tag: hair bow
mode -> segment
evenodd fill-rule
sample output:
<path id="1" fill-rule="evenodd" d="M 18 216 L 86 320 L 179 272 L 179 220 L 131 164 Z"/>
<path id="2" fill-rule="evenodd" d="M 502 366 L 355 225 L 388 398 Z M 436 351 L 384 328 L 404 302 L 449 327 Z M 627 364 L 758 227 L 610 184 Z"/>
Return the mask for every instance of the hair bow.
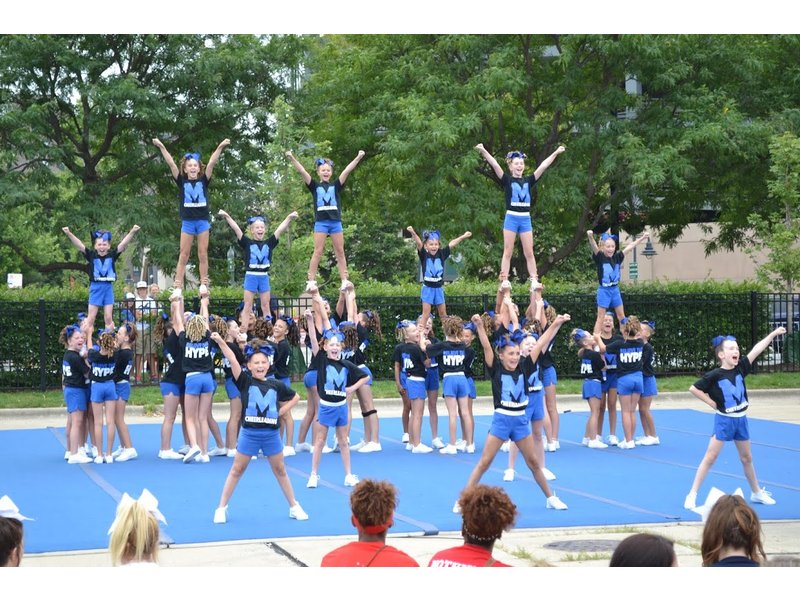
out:
<path id="1" fill-rule="evenodd" d="M 423 233 L 423 241 L 433 240 L 435 241 L 440 239 L 440 230 L 424 230 Z"/>
<path id="2" fill-rule="evenodd" d="M 315 161 L 315 166 L 319 167 L 320 166 L 326 164 L 330 165 L 332 169 L 333 168 L 334 164 L 330 159 L 326 158 L 317 158 Z"/>
<path id="3" fill-rule="evenodd" d="M 158 501 L 154 495 L 145 488 L 144 488 L 138 499 L 134 500 L 127 492 L 123 494 L 117 508 L 117 514 L 108 531 L 108 535 L 113 533 L 120 520 L 122 509 L 134 503 L 139 503 L 149 513 L 159 521 L 167 524 L 165 517 L 158 509 Z"/>
<path id="4" fill-rule="evenodd" d="M 519 151 L 512 151 L 507 153 L 506 158 L 509 159 L 520 158 L 525 159 L 528 157 L 523 152 Z"/>
<path id="5" fill-rule="evenodd" d="M 346 327 L 355 327 L 355 323 L 352 321 L 347 320 L 349 321 L 344 321 L 340 322 L 338 326 L 340 330 L 341 330 Z"/>
<path id="6" fill-rule="evenodd" d="M 295 320 L 289 315 L 282 315 L 278 318 L 286 322 L 287 326 L 291 327 L 295 324 Z"/>
<path id="7" fill-rule="evenodd" d="M 264 321 L 272 322 L 272 318 L 271 315 L 265 315 L 262 317 Z"/>
<path id="8" fill-rule="evenodd" d="M 66 326 L 66 335 L 67 339 L 71 337 L 78 331 L 80 331 L 80 326 L 76 324 L 71 324 Z"/>
<path id="9" fill-rule="evenodd" d="M 716 348 L 725 341 L 731 341 L 736 342 L 737 340 L 735 336 L 731 335 L 719 335 L 714 337 L 711 341 L 712 347 Z"/>
<path id="10" fill-rule="evenodd" d="M 495 345 L 498 349 L 502 349 L 508 346 L 517 346 L 520 344 L 509 336 L 505 336 L 505 335 L 497 338 Z"/>
<path id="11" fill-rule="evenodd" d="M 582 339 L 588 335 L 590 335 L 585 330 L 578 328 L 575 331 L 575 333 L 573 338 L 576 343 L 579 343 Z"/>
<path id="12" fill-rule="evenodd" d="M 251 225 L 257 221 L 261 221 L 266 224 L 266 218 L 262 215 L 257 215 L 247 219 L 248 226 L 249 225 Z"/>
<path id="13" fill-rule="evenodd" d="M 629 318 L 627 317 L 622 317 L 624 318 L 620 319 L 620 324 L 622 325 L 626 324 L 629 320 Z"/>
<path id="14" fill-rule="evenodd" d="M 495 311 L 491 310 L 488 310 L 486 314 L 491 318 L 495 318 L 496 314 Z"/>
<path id="15" fill-rule="evenodd" d="M 550 303 L 546 300 L 543 299 L 543 306 L 545 309 L 549 307 L 550 305 Z"/>
<path id="16" fill-rule="evenodd" d="M 110 242 L 112 238 L 112 232 L 105 230 L 96 230 L 92 232 L 92 239 L 94 240 L 100 238 L 107 242 Z"/>
<path id="17" fill-rule="evenodd" d="M 187 153 L 184 155 L 184 159 L 193 159 L 199 162 L 200 162 L 201 158 L 201 154 L 197 152 L 192 152 L 194 153 Z"/>
<path id="18" fill-rule="evenodd" d="M 477 333 L 477 328 L 475 324 L 471 321 L 464 323 L 464 324 L 463 328 L 472 331 L 473 333 Z"/>
<path id="19" fill-rule="evenodd" d="M 652 321 L 645 321 L 645 322 L 651 329 L 655 331 L 656 327 L 656 321 L 654 320 L 650 320 Z"/>
<path id="20" fill-rule="evenodd" d="M 613 239 L 614 241 L 618 241 L 618 235 L 614 234 L 610 234 L 606 232 L 601 235 L 601 241 L 605 241 L 609 239 Z"/>
<path id="21" fill-rule="evenodd" d="M 519 325 L 520 329 L 524 328 L 527 322 L 527 317 L 522 317 L 519 321 Z"/>
<path id="22" fill-rule="evenodd" d="M 372 318 L 374 314 L 372 310 L 367 309 L 364 313 L 367 318 L 370 319 Z"/>
<path id="23" fill-rule="evenodd" d="M 20 521 L 27 520 L 35 520 L 24 516 L 20 513 L 18 508 L 8 495 L 0 496 L 0 517 L 16 519 Z"/>
<path id="24" fill-rule="evenodd" d="M 510 333 L 509 337 L 510 341 L 511 341 L 518 345 L 525 339 L 525 334 L 520 328 Z"/>
<path id="25" fill-rule="evenodd" d="M 129 336 L 132 331 L 132 328 L 130 322 L 125 322 L 124 325 L 126 332 Z"/>
<path id="26" fill-rule="evenodd" d="M 79 312 L 77 316 L 78 322 L 84 321 L 83 320 L 87 317 L 86 313 L 80 312 Z"/>
<path id="27" fill-rule="evenodd" d="M 209 315 L 208 319 L 209 323 L 210 323 L 214 322 L 215 318 L 214 315 Z"/>
<path id="28" fill-rule="evenodd" d="M 396 329 L 403 329 L 408 327 L 409 326 L 414 324 L 413 322 L 407 319 L 406 319 L 399 321 L 396 327 Z"/>
<path id="29" fill-rule="evenodd" d="M 274 347 L 268 344 L 257 347 L 254 347 L 250 345 L 247 345 L 244 352 L 245 356 L 248 360 L 256 353 L 262 353 L 269 358 L 273 356 L 275 351 Z"/>
<path id="30" fill-rule="evenodd" d="M 332 329 L 328 329 L 324 331 L 323 336 L 324 339 L 329 341 L 335 338 L 340 342 L 344 342 L 344 335 L 340 331 Z"/>
<path id="31" fill-rule="evenodd" d="M 169 321 L 170 317 L 168 313 L 164 312 L 163 311 L 160 315 L 161 319 L 164 321 Z"/>

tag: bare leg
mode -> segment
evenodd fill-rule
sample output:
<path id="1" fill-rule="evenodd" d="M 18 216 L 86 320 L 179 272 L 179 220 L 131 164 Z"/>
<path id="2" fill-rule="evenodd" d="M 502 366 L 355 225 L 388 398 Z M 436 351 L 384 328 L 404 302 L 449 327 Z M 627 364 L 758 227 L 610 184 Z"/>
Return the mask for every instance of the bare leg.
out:
<path id="1" fill-rule="evenodd" d="M 118 400 L 115 414 L 116 416 L 116 427 L 119 437 L 121 447 L 126 448 L 132 448 L 133 446 L 128 427 L 125 421 L 125 416 L 127 404 L 124 400 Z"/>
<path id="2" fill-rule="evenodd" d="M 457 416 L 458 408 L 457 398 L 445 396 L 444 398 L 448 414 L 448 424 L 449 444 L 455 445 L 457 440 L 457 424 L 458 420 Z M 464 438 L 466 441 L 466 436 Z"/>
<path id="3" fill-rule="evenodd" d="M 314 250 L 309 264 L 308 275 L 308 280 L 316 280 L 317 271 L 325 246 L 325 241 L 327 238 L 327 234 L 318 232 L 314 232 Z"/>
<path id="4" fill-rule="evenodd" d="M 104 327 L 107 329 L 114 328 L 113 311 L 113 304 L 111 305 L 103 305 L 104 317 Z"/>
<path id="5" fill-rule="evenodd" d="M 242 402 L 240 397 L 237 397 L 230 400 L 230 416 L 226 428 L 226 448 L 229 450 L 235 450 L 237 445 L 242 409 Z"/>
<path id="6" fill-rule="evenodd" d="M 260 294 L 260 302 L 262 314 L 264 316 L 272 316 L 270 304 L 271 302 L 271 292 L 267 291 Z"/>
<path id="7" fill-rule="evenodd" d="M 503 441 L 490 433 L 487 437 L 482 455 L 470 475 L 465 488 L 471 487 L 479 482 L 482 477 L 491 465 Z"/>
<path id="8" fill-rule="evenodd" d="M 419 445 L 421 438 L 421 429 L 425 404 L 423 400 L 419 399 L 411 400 L 411 411 L 409 427 L 409 437 L 412 447 Z"/>
<path id="9" fill-rule="evenodd" d="M 512 231 L 503 229 L 503 252 L 501 262 L 500 272 L 505 274 L 510 278 L 510 264 L 514 249 L 514 245 L 516 238 L 516 233 Z"/>
<path id="10" fill-rule="evenodd" d="M 472 410 L 472 399 L 468 397 L 457 398 L 458 412 L 460 416 L 461 426 L 463 438 L 466 441 L 467 445 L 474 445 L 474 416 Z"/>
<path id="11" fill-rule="evenodd" d="M 427 390 L 427 400 L 429 416 L 429 421 L 432 439 L 438 437 L 438 410 L 437 406 L 438 398 L 438 390 Z M 451 443 L 455 444 L 454 439 Z M 420 434 L 421 436 L 421 429 Z"/>
<path id="12" fill-rule="evenodd" d="M 85 436 L 82 438 L 84 415 L 84 411 L 76 410 L 68 414 L 69 425 L 68 440 L 69 450 L 70 454 L 75 454 L 81 446 L 83 446 L 85 440 Z"/>
<path id="13" fill-rule="evenodd" d="M 404 389 L 401 394 L 402 405 L 401 422 L 402 423 L 403 433 L 410 435 L 409 429 L 409 425 L 410 415 L 412 411 L 412 405 L 411 401 L 408 397 L 407 393 Z"/>
<path id="14" fill-rule="evenodd" d="M 344 242 L 343 233 L 334 233 L 330 235 L 334 251 L 336 257 L 338 270 L 342 281 L 348 279 L 348 272 L 346 259 L 344 249 Z"/>
<path id="15" fill-rule="evenodd" d="M 639 412 L 640 417 L 644 434 L 646 436 L 656 437 L 655 427 L 651 409 L 651 405 L 653 397 L 651 395 L 646 397 L 640 397 L 638 404 Z"/>
<path id="16" fill-rule="evenodd" d="M 759 493 L 760 488 L 756 475 L 752 459 L 751 446 L 750 440 L 734 440 L 743 468 L 745 476 L 753 493 Z"/>
<path id="17" fill-rule="evenodd" d="M 526 261 L 529 277 L 538 279 L 538 271 L 534 253 L 533 240 L 533 236 L 532 232 L 523 232 L 519 234 L 521 244 Z"/>
<path id="18" fill-rule="evenodd" d="M 103 403 L 91 402 L 91 409 L 94 421 L 93 422 L 93 427 L 95 439 L 91 442 L 98 447 L 98 456 L 103 456 L 103 447 L 102 443 L 103 439 L 102 431 L 103 425 Z"/>
<path id="19" fill-rule="evenodd" d="M 721 450 L 724 445 L 724 441 L 719 441 L 713 434 L 710 439 L 708 447 L 695 475 L 691 489 L 691 492 L 697 493 L 708 473 L 708 472 L 715 462 Z"/>
<path id="20" fill-rule="evenodd" d="M 210 426 L 210 421 L 214 419 L 211 413 L 212 397 L 212 392 L 202 392 L 199 397 L 198 415 L 199 429 L 198 442 L 203 455 L 208 454 L 208 442 Z M 217 425 L 216 430 L 217 436 L 219 436 L 219 429 Z"/>
<path id="21" fill-rule="evenodd" d="M 224 484 L 219 504 L 219 507 L 226 507 L 230 498 L 243 474 L 251 461 L 251 456 L 237 452 L 230 470 Z"/>
<path id="22" fill-rule="evenodd" d="M 304 443 L 307 437 L 308 431 L 311 427 L 317 412 L 317 407 L 319 399 L 316 388 L 306 388 L 307 393 L 306 412 L 299 426 L 298 439 L 298 443 Z M 312 443 L 313 445 L 314 439 L 312 435 Z"/>
<path id="23" fill-rule="evenodd" d="M 589 401 L 590 411 L 590 415 L 587 421 L 587 425 L 586 436 L 593 441 L 598 434 L 598 422 L 600 407 L 602 403 L 601 398 L 590 398 Z"/>
<path id="24" fill-rule="evenodd" d="M 602 326 L 602 322 L 608 309 L 601 307 L 597 306 L 597 316 L 593 331 L 593 335 L 597 335 L 601 333 Z"/>
<path id="25" fill-rule="evenodd" d="M 186 437 L 190 446 L 199 446 L 200 434 L 200 425 L 199 414 L 200 396 L 193 394 L 185 394 L 184 398 L 183 413 L 183 421 L 186 427 Z"/>
<path id="26" fill-rule="evenodd" d="M 210 433 L 213 437 L 215 441 L 216 446 L 220 448 L 226 447 L 223 440 L 219 426 L 215 419 L 211 410 L 213 403 L 213 397 L 209 405 L 209 410 L 207 419 L 208 429 Z"/>
<path id="27" fill-rule="evenodd" d="M 551 427 L 549 441 L 554 442 L 558 440 L 559 432 L 560 419 L 557 408 L 556 399 L 556 387 L 554 384 L 545 387 L 545 405 L 546 411 L 550 419 Z"/>
<path id="28" fill-rule="evenodd" d="M 296 504 L 296 500 L 294 494 L 292 485 L 285 468 L 284 458 L 282 453 L 278 453 L 267 457 L 267 458 L 273 473 L 288 503 L 290 508 Z"/>
<path id="29" fill-rule="evenodd" d="M 421 332 L 425 331 L 429 317 L 430 317 L 432 307 L 430 303 L 422 302 L 422 311 L 418 327 Z"/>
<path id="30" fill-rule="evenodd" d="M 291 411 L 287 411 L 285 414 L 280 417 L 281 421 L 285 427 L 286 443 L 285 445 L 293 447 L 294 431 L 294 420 Z"/>
<path id="31" fill-rule="evenodd" d="M 538 486 L 539 486 L 546 498 L 548 498 L 553 495 L 552 491 L 542 471 L 541 466 L 535 458 L 532 436 L 528 436 L 515 442 L 519 449 Z"/>
<path id="32" fill-rule="evenodd" d="M 113 446 L 116 435 L 116 418 L 117 401 L 107 401 L 102 404 L 105 410 L 105 415 L 107 426 L 107 455 L 111 456 L 113 452 Z"/>
<path id="33" fill-rule="evenodd" d="M 321 459 L 322 449 L 326 441 L 328 433 L 328 426 L 321 425 L 318 421 L 314 421 L 313 428 L 313 448 L 311 472 L 316 474 L 318 472 L 319 464 Z"/>
<path id="34" fill-rule="evenodd" d="M 174 286 L 178 288 L 184 288 L 184 283 L 186 266 L 188 262 L 194 237 L 193 235 L 187 233 L 181 232 L 180 239 L 179 254 L 175 277 Z"/>
<path id="35" fill-rule="evenodd" d="M 622 410 L 622 416 L 623 428 L 626 442 L 630 442 L 633 441 L 636 425 L 636 408 L 638 404 L 639 396 L 638 392 L 625 396 L 620 396 L 620 402 Z"/>
<path id="36" fill-rule="evenodd" d="M 206 231 L 197 235 L 198 247 L 197 245 L 199 267 L 200 283 L 209 285 L 208 269 L 209 271 L 208 262 L 209 231 Z"/>
<path id="37" fill-rule="evenodd" d="M 351 472 L 351 465 L 347 426 L 336 426 L 335 433 L 338 443 L 345 475 L 349 475 Z"/>
<path id="38" fill-rule="evenodd" d="M 171 393 L 163 396 L 164 404 L 164 418 L 161 429 L 161 450 L 167 450 L 171 448 L 171 440 L 173 428 L 176 417 L 179 401 L 179 397 Z"/>
<path id="39" fill-rule="evenodd" d="M 371 385 L 364 385 L 355 392 L 359 401 L 362 414 L 374 410 L 374 399 Z M 364 439 L 368 442 L 372 441 L 379 444 L 378 421 L 378 416 L 376 412 L 364 418 Z"/>
<path id="40" fill-rule="evenodd" d="M 89 304 L 87 310 L 87 318 L 86 316 L 87 325 L 85 343 L 89 348 L 91 346 L 92 338 L 94 330 L 94 325 L 98 311 L 99 307 L 95 305 Z"/>
<path id="41" fill-rule="evenodd" d="M 240 331 L 244 332 L 248 331 L 249 325 L 249 321 L 252 317 L 252 310 L 249 308 L 253 306 L 254 294 L 255 293 L 245 290 L 243 296 L 244 309 L 241 311 L 240 322 Z"/>

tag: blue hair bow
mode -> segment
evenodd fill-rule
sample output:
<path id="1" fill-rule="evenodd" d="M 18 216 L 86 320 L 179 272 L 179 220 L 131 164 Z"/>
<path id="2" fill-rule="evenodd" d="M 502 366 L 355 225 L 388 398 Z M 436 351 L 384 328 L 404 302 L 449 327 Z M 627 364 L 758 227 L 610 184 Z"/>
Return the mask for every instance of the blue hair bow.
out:
<path id="1" fill-rule="evenodd" d="M 731 335 L 719 335 L 714 337 L 711 341 L 712 347 L 716 348 L 725 341 L 732 341 L 736 342 L 737 340 L 735 336 Z"/>
<path id="2" fill-rule="evenodd" d="M 645 321 L 646 324 L 653 330 L 657 329 L 656 328 L 656 321 L 654 320 L 650 321 Z"/>
<path id="3" fill-rule="evenodd" d="M 110 242 L 112 238 L 112 232 L 105 230 L 96 230 L 92 232 L 92 239 L 94 240 L 100 238 L 107 242 Z"/>
<path id="4" fill-rule="evenodd" d="M 365 316 L 370 319 L 373 317 L 373 311 L 368 309 L 369 310 L 364 311 Z"/>
<path id="5" fill-rule="evenodd" d="M 435 241 L 440 239 L 441 235 L 439 230 L 424 230 L 423 233 L 423 241 L 433 240 Z"/>
<path id="6" fill-rule="evenodd" d="M 264 321 L 272 322 L 272 318 L 271 315 L 265 315 L 262 317 Z"/>
<path id="7" fill-rule="evenodd" d="M 573 338 L 576 343 L 579 343 L 582 339 L 588 335 L 590 335 L 586 331 L 579 328 L 576 329 L 576 330 Z"/>
<path id="8" fill-rule="evenodd" d="M 199 162 L 200 162 L 201 158 L 201 154 L 197 152 L 192 152 L 194 153 L 187 153 L 184 155 L 184 159 L 193 159 Z"/>
<path id="9" fill-rule="evenodd" d="M 170 317 L 168 313 L 164 312 L 163 311 L 160 315 L 161 319 L 164 321 L 169 321 Z"/>
<path id="10" fill-rule="evenodd" d="M 475 324 L 471 321 L 465 323 L 464 324 L 463 328 L 472 331 L 473 333 L 477 333 L 477 328 Z"/>
<path id="11" fill-rule="evenodd" d="M 496 315 L 495 311 L 491 310 L 490 310 L 486 313 L 490 318 L 494 318 Z"/>
<path id="12" fill-rule="evenodd" d="M 396 329 L 402 329 L 406 328 L 411 325 L 415 323 L 407 319 L 406 319 L 399 321 L 396 327 Z"/>
<path id="13" fill-rule="evenodd" d="M 209 315 L 208 319 L 209 323 L 211 323 L 215 321 L 214 315 Z"/>
<path id="14" fill-rule="evenodd" d="M 80 322 L 86 319 L 87 315 L 83 312 L 79 312 L 77 316 L 78 322 Z"/>
<path id="15" fill-rule="evenodd" d="M 257 221 L 261 221 L 265 223 L 266 223 L 266 218 L 262 215 L 257 215 L 247 219 L 248 226 L 249 225 L 251 225 Z"/>
<path id="16" fill-rule="evenodd" d="M 262 353 L 269 358 L 273 356 L 275 351 L 271 345 L 268 344 L 257 347 L 254 347 L 250 345 L 246 346 L 244 351 L 245 357 L 249 360 L 254 354 L 258 353 Z"/>
<path id="17" fill-rule="evenodd" d="M 609 239 L 613 239 L 614 241 L 618 241 L 618 235 L 614 234 L 610 234 L 606 232 L 601 235 L 601 241 L 605 241 Z"/>
<path id="18" fill-rule="evenodd" d="M 629 320 L 629 318 L 627 317 L 622 317 L 624 318 L 620 319 L 620 324 L 622 325 L 626 324 Z"/>
<path id="19" fill-rule="evenodd" d="M 523 152 L 519 151 L 512 151 L 507 153 L 506 158 L 509 159 L 519 158 L 526 159 L 527 157 Z"/>
<path id="20" fill-rule="evenodd" d="M 543 300 L 543 306 L 545 309 L 549 307 L 550 305 L 550 304 L 547 300 Z"/>
<path id="21" fill-rule="evenodd" d="M 132 328 L 130 322 L 125 322 L 124 324 L 127 334 L 129 334 L 132 332 Z"/>
<path id="22" fill-rule="evenodd" d="M 295 321 L 291 316 L 287 315 L 281 315 L 278 319 L 284 320 L 289 327 L 293 326 L 295 323 Z"/>
<path id="23" fill-rule="evenodd" d="M 523 341 L 526 336 L 524 332 L 520 328 L 510 333 L 509 337 L 510 341 L 511 341 L 518 345 Z"/>
<path id="24" fill-rule="evenodd" d="M 319 167 L 320 166 L 326 164 L 330 165 L 332 169 L 334 165 L 334 164 L 330 159 L 324 158 L 317 158 L 315 161 L 315 166 Z"/>
<path id="25" fill-rule="evenodd" d="M 78 331 L 80 331 L 80 326 L 76 324 L 71 324 L 67 326 L 66 327 L 66 335 L 67 339 L 68 339 Z"/>
<path id="26" fill-rule="evenodd" d="M 324 339 L 329 341 L 335 338 L 340 342 L 344 342 L 344 335 L 340 331 L 332 329 L 328 329 L 324 331 L 323 336 Z"/>
<path id="27" fill-rule="evenodd" d="M 504 336 L 506 335 L 498 337 L 494 345 L 499 349 L 502 349 L 508 346 L 518 346 L 519 342 L 515 341 L 512 336 Z"/>

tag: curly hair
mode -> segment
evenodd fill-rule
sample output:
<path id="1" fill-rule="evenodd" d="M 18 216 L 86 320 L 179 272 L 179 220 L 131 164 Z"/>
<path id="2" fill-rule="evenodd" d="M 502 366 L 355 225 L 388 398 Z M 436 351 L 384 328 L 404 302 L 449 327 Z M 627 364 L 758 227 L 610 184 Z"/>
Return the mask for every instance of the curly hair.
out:
<path id="1" fill-rule="evenodd" d="M 555 320 L 557 316 L 557 311 L 552 305 L 548 305 L 544 310 L 544 314 L 547 320 L 548 326 L 552 324 Z"/>
<path id="2" fill-rule="evenodd" d="M 763 548 L 760 522 L 757 514 L 740 495 L 726 495 L 719 498 L 709 513 L 703 530 L 701 546 L 702 564 L 708 566 L 718 561 L 723 548 L 727 546 L 739 549 L 743 549 L 748 558 L 763 564 L 766 560 L 766 555 Z"/>
<path id="3" fill-rule="evenodd" d="M 503 531 L 509 531 L 513 526 L 517 516 L 517 508 L 503 489 L 499 487 L 480 484 L 463 489 L 458 501 L 462 514 L 462 534 L 466 543 L 490 548 L 496 540 L 501 538 Z"/>
<path id="4" fill-rule="evenodd" d="M 443 331 L 446 337 L 450 337 L 459 338 L 464 326 L 464 322 L 462 318 L 458 316 L 448 316 L 443 321 Z"/>
<path id="5" fill-rule="evenodd" d="M 108 356 L 112 356 L 116 349 L 116 339 L 115 330 L 105 330 L 99 335 L 98 342 L 101 351 Z"/>
<path id="6" fill-rule="evenodd" d="M 383 340 L 383 337 L 381 329 L 381 321 L 377 310 L 369 310 L 363 311 L 365 322 L 365 326 L 369 332 L 375 334 L 378 340 Z"/>
<path id="7" fill-rule="evenodd" d="M 628 316 L 625 323 L 621 324 L 620 329 L 621 332 L 625 338 L 633 338 L 639 333 L 641 329 L 641 325 L 640 321 L 637 316 Z"/>
<path id="8" fill-rule="evenodd" d="M 271 320 L 267 320 L 261 317 L 260 317 L 255 320 L 252 330 L 253 337 L 264 339 L 266 339 L 272 335 L 273 331 L 273 324 Z"/>
<path id="9" fill-rule="evenodd" d="M 341 330 L 344 336 L 343 348 L 350 349 L 356 349 L 359 345 L 359 339 L 357 329 L 355 325 L 347 325 Z"/>
<path id="10" fill-rule="evenodd" d="M 221 316 L 217 315 L 210 315 L 209 322 L 209 329 L 211 333 L 216 332 L 224 339 L 226 339 L 228 334 L 228 327 L 227 323 Z"/>
<path id="11" fill-rule="evenodd" d="M 496 316 L 492 316 L 487 311 L 480 315 L 482 320 L 484 329 L 489 337 L 491 337 L 497 329 L 497 321 Z"/>
<path id="12" fill-rule="evenodd" d="M 169 318 L 165 319 L 163 315 L 159 315 L 153 328 L 153 333 L 155 337 L 163 342 L 169 335 L 173 329 L 172 323 Z"/>
<path id="13" fill-rule="evenodd" d="M 186 336 L 190 341 L 197 342 L 203 339 L 207 330 L 208 326 L 206 318 L 199 314 L 196 314 L 190 318 L 186 324 L 185 328 Z"/>
<path id="14" fill-rule="evenodd" d="M 286 339 L 291 346 L 300 346 L 300 329 L 298 324 L 298 320 L 294 319 L 291 325 L 289 325 L 288 330 L 286 335 Z"/>
<path id="15" fill-rule="evenodd" d="M 388 481 L 378 481 L 370 479 L 363 479 L 355 486 L 350 496 L 351 511 L 353 516 L 361 527 L 379 527 L 385 524 L 387 529 L 391 524 L 394 511 L 397 505 L 397 488 Z"/>

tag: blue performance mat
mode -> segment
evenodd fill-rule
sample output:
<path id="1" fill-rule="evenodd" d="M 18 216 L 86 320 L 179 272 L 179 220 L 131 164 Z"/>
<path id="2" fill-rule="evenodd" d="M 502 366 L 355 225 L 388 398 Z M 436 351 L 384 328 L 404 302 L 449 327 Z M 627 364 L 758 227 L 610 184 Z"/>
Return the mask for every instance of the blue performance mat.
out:
<path id="1" fill-rule="evenodd" d="M 207 465 L 158 460 L 160 424 L 128 426 L 140 457 L 126 463 L 69 465 L 64 460 L 64 428 L 0 431 L 0 496 L 8 494 L 24 514 L 36 520 L 25 522 L 26 552 L 35 553 L 107 548 L 107 531 L 123 491 L 137 497 L 145 486 L 155 495 L 169 524 L 161 526 L 163 541 L 176 544 L 354 534 L 349 511 L 349 488 L 343 486 L 344 473 L 339 454 L 323 454 L 318 489 L 305 488 L 312 456 L 306 453 L 285 459 L 295 494 L 311 519 L 301 522 L 288 518 L 288 507 L 266 460 L 252 461 L 229 502 L 228 524 L 216 525 L 211 521 L 232 459 L 216 456 Z M 560 451 L 546 454 L 546 466 L 558 476 L 550 485 L 570 509 L 566 511 L 546 510 L 544 497 L 520 457 L 516 467 L 516 482 L 502 482 L 509 455 L 500 452 L 481 482 L 504 487 L 519 508 L 518 528 L 618 525 L 701 520 L 697 514 L 683 509 L 683 501 L 707 446 L 714 418 L 708 413 L 690 410 L 653 411 L 662 445 L 628 450 L 591 450 L 581 445 L 587 413 L 561 413 Z M 380 421 L 382 452 L 369 454 L 352 453 L 353 472 L 361 478 L 389 479 L 399 490 L 399 504 L 391 534 L 434 535 L 441 531 L 460 531 L 461 518 L 451 510 L 482 450 L 492 417 L 476 416 L 476 454 L 414 455 L 404 450 L 400 418 L 387 418 Z M 800 426 L 750 418 L 753 455 L 758 479 L 778 500 L 775 506 L 753 505 L 764 520 L 800 519 Z M 750 494 L 734 444 L 727 443 L 698 495 L 701 502 L 712 485 L 730 494 L 738 486 Z M 360 440 L 362 421 L 353 422 L 351 441 Z M 439 433 L 447 434 L 447 420 L 440 406 Z M 423 441 L 431 443 L 427 415 L 423 424 Z M 176 425 L 173 439 L 179 447 L 180 427 Z"/>

